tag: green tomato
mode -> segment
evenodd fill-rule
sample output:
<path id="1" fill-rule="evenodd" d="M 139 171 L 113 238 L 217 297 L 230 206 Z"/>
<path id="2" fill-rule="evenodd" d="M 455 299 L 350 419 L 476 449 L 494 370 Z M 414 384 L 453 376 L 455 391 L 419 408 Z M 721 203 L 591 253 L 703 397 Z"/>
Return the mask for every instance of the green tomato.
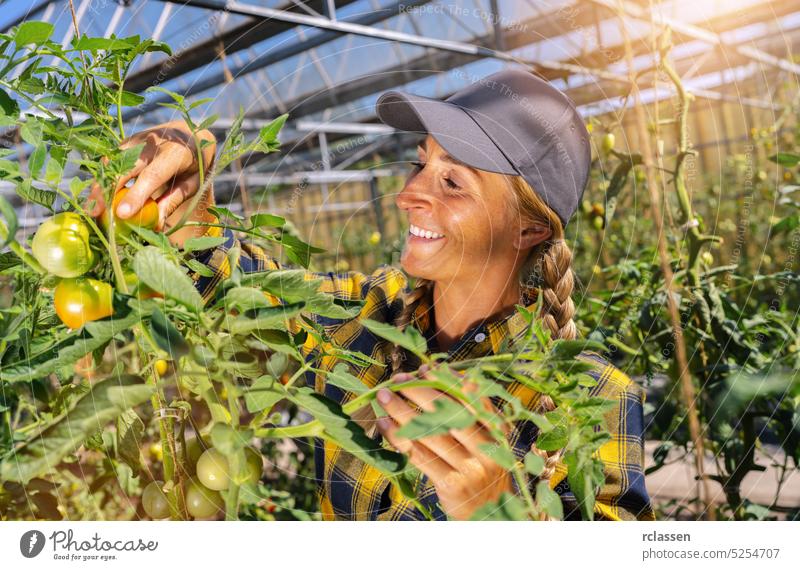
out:
<path id="1" fill-rule="evenodd" d="M 607 133 L 603 136 L 601 145 L 604 152 L 609 153 L 614 149 L 615 143 L 615 135 L 612 133 Z"/>
<path id="2" fill-rule="evenodd" d="M 192 470 L 196 469 L 197 463 L 204 451 L 196 436 L 191 436 L 186 439 L 187 460 Z"/>
<path id="3" fill-rule="evenodd" d="M 230 468 L 226 456 L 216 449 L 212 448 L 203 453 L 197 463 L 197 479 L 209 489 L 218 491 L 227 490 L 230 482 Z M 247 466 L 247 475 L 246 482 L 256 483 L 260 478 L 263 468 L 261 455 L 251 447 L 247 447 L 245 451 Z"/>
<path id="4" fill-rule="evenodd" d="M 208 489 L 195 478 L 193 478 L 187 484 L 185 497 L 188 514 L 196 518 L 205 519 L 216 515 L 224 510 L 224 501 L 222 497 L 218 492 Z"/>
<path id="5" fill-rule="evenodd" d="M 74 278 L 82 275 L 91 269 L 95 262 L 95 256 L 89 245 L 89 228 L 77 213 L 69 212 L 61 212 L 42 223 L 34 236 L 31 244 L 34 257 L 51 274 L 65 278 Z"/>
<path id="6" fill-rule="evenodd" d="M 146 486 L 142 495 L 142 501 L 145 512 L 150 517 L 155 520 L 164 519 L 170 517 L 170 511 L 167 497 L 162 488 L 164 484 L 162 481 L 153 481 Z"/>

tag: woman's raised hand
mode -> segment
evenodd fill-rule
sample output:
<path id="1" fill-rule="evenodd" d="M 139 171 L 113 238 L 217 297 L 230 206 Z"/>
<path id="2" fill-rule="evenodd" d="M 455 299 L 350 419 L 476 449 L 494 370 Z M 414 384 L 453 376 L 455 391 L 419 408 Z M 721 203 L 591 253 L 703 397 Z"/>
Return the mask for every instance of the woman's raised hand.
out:
<path id="1" fill-rule="evenodd" d="M 191 204 L 191 199 L 201 187 L 196 147 L 190 129 L 183 120 L 176 120 L 139 132 L 123 141 L 119 148 L 125 149 L 138 145 L 145 144 L 141 154 L 134 167 L 118 181 L 116 191 L 127 185 L 132 180 L 136 180 L 116 209 L 116 215 L 122 219 L 130 218 L 140 210 L 149 197 L 157 201 L 159 213 L 158 230 L 167 230 L 179 221 Z M 189 221 L 210 223 L 217 220 L 206 210 L 215 203 L 211 186 L 186 219 Z M 198 133 L 199 139 L 211 142 L 202 148 L 204 174 L 210 173 L 216 153 L 216 139 L 210 131 L 204 130 Z M 180 247 L 186 239 L 204 234 L 204 226 L 185 226 L 169 236 L 171 242 Z M 93 184 L 88 200 L 95 201 L 89 213 L 95 217 L 101 216 L 106 207 L 99 185 Z"/>
<path id="2" fill-rule="evenodd" d="M 433 401 L 438 398 L 450 398 L 444 392 L 428 387 L 411 387 L 394 392 L 387 389 L 379 390 L 377 400 L 389 415 L 378 419 L 378 429 L 397 450 L 407 454 L 411 463 L 427 476 L 436 490 L 440 503 L 450 517 L 460 520 L 468 520 L 476 509 L 489 501 L 496 501 L 503 492 L 513 492 L 510 473 L 482 452 L 478 446 L 482 444 L 494 444 L 495 440 L 484 425 L 478 422 L 467 428 L 450 430 L 448 434 L 435 435 L 413 440 L 397 436 L 396 431 L 419 414 L 406 402 L 411 401 L 424 411 L 435 411 Z M 401 373 L 393 376 L 391 381 L 402 382 L 413 379 L 416 375 Z M 487 411 L 498 412 L 489 398 L 481 398 Z M 419 377 L 425 377 L 429 369 L 426 364 L 419 368 Z M 464 383 L 462 388 L 466 393 L 475 390 L 474 384 Z"/>

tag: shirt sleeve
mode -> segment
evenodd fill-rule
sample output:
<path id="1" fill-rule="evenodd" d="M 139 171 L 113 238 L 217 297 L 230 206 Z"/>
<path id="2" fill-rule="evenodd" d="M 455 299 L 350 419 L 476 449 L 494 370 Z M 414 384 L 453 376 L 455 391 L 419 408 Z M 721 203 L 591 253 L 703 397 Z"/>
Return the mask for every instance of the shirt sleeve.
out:
<path id="1" fill-rule="evenodd" d="M 207 267 L 212 272 L 212 276 L 193 275 L 195 285 L 206 303 L 214 297 L 218 285 L 231 274 L 231 270 L 229 252 L 239 245 L 240 251 L 238 266 L 243 273 L 253 273 L 274 270 L 288 269 L 258 246 L 247 241 L 237 239 L 232 230 L 226 228 L 222 234 L 226 239 L 223 244 L 213 249 L 203 251 L 194 259 Z M 339 273 L 306 271 L 306 280 L 323 279 L 319 290 L 342 300 L 363 300 L 369 289 L 372 275 L 354 271 Z M 279 305 L 279 300 L 273 296 L 274 303 Z"/>
<path id="2" fill-rule="evenodd" d="M 644 434 L 643 407 L 646 392 L 624 373 L 611 364 L 598 357 L 595 361 L 602 364 L 590 372 L 599 382 L 589 390 L 592 395 L 614 401 L 615 406 L 605 413 L 605 418 L 611 439 L 594 452 L 594 456 L 602 461 L 605 479 L 596 496 L 594 511 L 595 520 L 629 520 L 654 521 L 655 516 L 645 484 L 644 469 Z M 567 478 L 568 470 L 563 461 L 559 461 L 549 482 L 551 488 L 560 495 L 566 520 L 582 520 L 577 501 L 569 486 Z M 536 427 L 528 426 L 535 438 Z M 519 491 L 514 483 L 514 491 Z"/>

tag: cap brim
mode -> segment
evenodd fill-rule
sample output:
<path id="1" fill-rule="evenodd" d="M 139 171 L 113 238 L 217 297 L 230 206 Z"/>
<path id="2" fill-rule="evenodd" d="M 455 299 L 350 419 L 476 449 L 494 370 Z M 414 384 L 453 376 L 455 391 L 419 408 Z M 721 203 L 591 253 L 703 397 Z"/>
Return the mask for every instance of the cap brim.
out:
<path id="1" fill-rule="evenodd" d="M 505 174 L 519 174 L 516 170 L 487 135 L 465 111 L 457 105 L 444 101 L 397 91 L 387 91 L 376 102 L 376 114 L 383 123 L 403 131 L 425 133 L 434 137 L 440 146 L 452 157 L 468 165 L 481 170 Z"/>

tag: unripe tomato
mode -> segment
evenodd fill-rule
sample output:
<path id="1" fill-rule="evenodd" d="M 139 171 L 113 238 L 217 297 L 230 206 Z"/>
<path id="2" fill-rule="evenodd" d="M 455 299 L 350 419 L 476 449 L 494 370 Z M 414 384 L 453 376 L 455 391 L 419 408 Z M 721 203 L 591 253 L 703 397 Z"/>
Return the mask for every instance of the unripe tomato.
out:
<path id="1" fill-rule="evenodd" d="M 598 230 L 602 230 L 604 226 L 604 221 L 602 217 L 598 216 L 593 218 L 593 224 L 594 228 Z"/>
<path id="2" fill-rule="evenodd" d="M 116 210 L 118 205 L 128 192 L 129 188 L 122 188 L 114 196 L 110 210 L 114 212 L 115 217 L 114 222 L 117 233 L 123 235 L 127 235 L 131 233 L 130 226 L 135 226 L 152 229 L 157 225 L 159 217 L 158 206 L 156 201 L 149 197 L 140 210 L 132 217 L 124 220 L 116 216 Z M 108 209 L 103 213 L 102 222 L 105 228 L 108 229 L 110 213 Z"/>
<path id="3" fill-rule="evenodd" d="M 709 253 L 711 252 L 706 251 L 701 254 L 701 259 L 705 264 L 709 265 L 713 264 L 714 260 L 713 254 Z"/>
<path id="4" fill-rule="evenodd" d="M 186 446 L 187 460 L 192 470 L 196 468 L 197 463 L 204 451 L 196 436 L 192 436 L 186 439 Z"/>
<path id="5" fill-rule="evenodd" d="M 164 484 L 162 481 L 153 481 L 146 486 L 143 492 L 142 497 L 143 507 L 147 515 L 153 519 L 163 519 L 170 516 L 170 511 L 167 497 L 162 488 Z"/>
<path id="6" fill-rule="evenodd" d="M 226 490 L 230 482 L 230 470 L 228 461 L 224 454 L 213 448 L 204 452 L 197 463 L 197 479 L 204 485 L 210 489 L 218 491 Z M 245 451 L 247 466 L 247 477 L 246 482 L 256 483 L 261 477 L 263 465 L 261 455 L 251 447 L 246 447 Z"/>
<path id="7" fill-rule="evenodd" d="M 62 279 L 55 288 L 54 293 L 55 312 L 63 323 L 71 329 L 78 329 L 87 322 L 94 321 L 112 315 L 113 311 L 112 303 L 113 295 L 113 288 L 108 284 L 94 279 L 81 277 L 72 279 Z"/>
<path id="8" fill-rule="evenodd" d="M 208 518 L 218 514 L 224 509 L 224 501 L 221 495 L 216 491 L 209 489 L 199 482 L 196 478 L 192 478 L 187 484 L 185 496 L 187 510 L 190 515 L 196 518 Z"/>
<path id="9" fill-rule="evenodd" d="M 615 135 L 612 133 L 607 133 L 603 136 L 601 145 L 604 152 L 609 153 L 614 149 L 615 143 Z"/>
<path id="10" fill-rule="evenodd" d="M 376 245 L 380 243 L 381 239 L 381 233 L 377 231 L 375 231 L 370 235 L 369 239 L 369 243 L 372 245 Z"/>
<path id="11" fill-rule="evenodd" d="M 42 266 L 50 273 L 60 277 L 77 277 L 84 274 L 94 265 L 95 256 L 89 245 L 89 229 L 78 214 L 71 212 L 62 212 L 45 221 L 38 229 L 32 240 L 32 247 L 33 255 Z"/>
<path id="12" fill-rule="evenodd" d="M 151 456 L 154 459 L 158 461 L 163 461 L 163 451 L 162 444 L 159 442 L 149 445 L 149 452 Z"/>

